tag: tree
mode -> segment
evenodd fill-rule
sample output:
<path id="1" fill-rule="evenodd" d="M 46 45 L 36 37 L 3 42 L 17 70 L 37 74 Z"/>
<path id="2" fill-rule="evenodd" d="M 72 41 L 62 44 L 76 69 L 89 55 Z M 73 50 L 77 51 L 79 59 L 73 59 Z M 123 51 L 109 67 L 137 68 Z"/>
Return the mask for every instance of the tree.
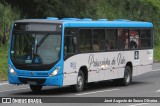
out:
<path id="1" fill-rule="evenodd" d="M 19 18 L 20 16 L 20 14 L 16 9 L 12 9 L 11 6 L 4 2 L 3 3 L 5 4 L 0 3 L 0 26 L 1 24 L 0 31 L 0 46 L 3 42 L 4 44 L 8 38 L 9 40 L 9 32 L 11 31 L 9 31 L 11 28 L 12 24 L 14 20 Z M 15 13 L 14 11 L 16 10 L 18 12 Z"/>

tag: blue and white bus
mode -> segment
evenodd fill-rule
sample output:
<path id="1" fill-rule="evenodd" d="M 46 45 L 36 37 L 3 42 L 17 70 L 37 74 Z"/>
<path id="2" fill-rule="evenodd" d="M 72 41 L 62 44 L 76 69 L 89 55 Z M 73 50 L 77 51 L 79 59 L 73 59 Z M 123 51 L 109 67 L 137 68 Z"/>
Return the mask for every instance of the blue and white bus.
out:
<path id="1" fill-rule="evenodd" d="M 15 21 L 12 31 L 11 30 L 10 45 L 8 55 L 8 79 L 10 84 L 29 84 L 32 91 L 36 92 L 41 90 L 43 86 L 65 86 L 70 85 L 77 91 L 82 91 L 84 87 L 87 83 L 108 80 L 114 80 L 118 81 L 121 85 L 129 85 L 132 81 L 132 77 L 148 72 L 152 70 L 153 58 L 153 24 L 150 22 L 133 21 L 121 19 L 110 21 L 106 19 L 93 20 L 91 19 L 66 18 L 60 19 L 50 17 L 46 19 L 29 19 L 19 20 Z"/>

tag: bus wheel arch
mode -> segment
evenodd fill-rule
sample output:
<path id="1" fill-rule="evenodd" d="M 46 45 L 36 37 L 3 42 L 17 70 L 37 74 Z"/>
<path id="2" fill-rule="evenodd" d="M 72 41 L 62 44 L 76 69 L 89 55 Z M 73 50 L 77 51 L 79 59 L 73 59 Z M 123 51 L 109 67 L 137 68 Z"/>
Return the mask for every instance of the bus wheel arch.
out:
<path id="1" fill-rule="evenodd" d="M 127 62 L 124 69 L 124 74 L 123 78 L 117 79 L 114 80 L 116 85 L 118 85 L 127 86 L 131 84 L 132 80 L 132 75 L 133 71 L 132 73 L 133 69 L 133 66 L 131 62 Z"/>
<path id="2" fill-rule="evenodd" d="M 80 72 L 80 69 L 83 73 L 84 75 L 85 85 L 88 81 L 88 70 L 87 66 L 81 66 L 79 70 Z"/>
<path id="3" fill-rule="evenodd" d="M 73 91 L 79 92 L 83 90 L 85 85 L 86 85 L 86 84 L 88 80 L 88 71 L 86 66 L 81 66 L 78 73 L 77 78 L 77 84 L 76 84 L 71 87 L 75 90 Z"/>
<path id="4" fill-rule="evenodd" d="M 129 66 L 131 70 L 131 74 L 133 75 L 133 68 L 132 61 L 131 63 L 130 61 L 126 63 L 126 66 Z"/>

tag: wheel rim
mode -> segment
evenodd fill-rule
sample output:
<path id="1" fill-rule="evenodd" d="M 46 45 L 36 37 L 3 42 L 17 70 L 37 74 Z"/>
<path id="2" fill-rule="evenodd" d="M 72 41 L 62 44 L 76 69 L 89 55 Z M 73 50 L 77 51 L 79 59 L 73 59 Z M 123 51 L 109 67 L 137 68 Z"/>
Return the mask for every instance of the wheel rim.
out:
<path id="1" fill-rule="evenodd" d="M 78 79 L 77 84 L 80 89 L 83 85 L 83 80 L 82 76 L 78 76 Z"/>

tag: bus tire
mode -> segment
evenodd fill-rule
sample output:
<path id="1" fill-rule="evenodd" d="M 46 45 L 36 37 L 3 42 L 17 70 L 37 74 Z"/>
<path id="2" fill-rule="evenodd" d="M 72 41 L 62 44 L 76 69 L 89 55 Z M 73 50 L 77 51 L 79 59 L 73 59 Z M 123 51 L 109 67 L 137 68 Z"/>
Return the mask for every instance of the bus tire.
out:
<path id="1" fill-rule="evenodd" d="M 131 84 L 132 80 L 132 75 L 131 68 L 128 66 L 126 66 L 124 72 L 124 76 L 121 80 L 121 84 L 124 86 L 127 86 Z"/>
<path id="2" fill-rule="evenodd" d="M 37 92 L 41 91 L 41 90 L 43 86 L 41 85 L 30 85 L 30 90 L 31 88 L 32 92 Z"/>
<path id="3" fill-rule="evenodd" d="M 73 86 L 74 90 L 77 92 L 79 92 L 83 90 L 84 86 L 85 79 L 84 78 L 84 73 L 80 70 L 78 74 L 77 80 L 77 84 Z"/>

